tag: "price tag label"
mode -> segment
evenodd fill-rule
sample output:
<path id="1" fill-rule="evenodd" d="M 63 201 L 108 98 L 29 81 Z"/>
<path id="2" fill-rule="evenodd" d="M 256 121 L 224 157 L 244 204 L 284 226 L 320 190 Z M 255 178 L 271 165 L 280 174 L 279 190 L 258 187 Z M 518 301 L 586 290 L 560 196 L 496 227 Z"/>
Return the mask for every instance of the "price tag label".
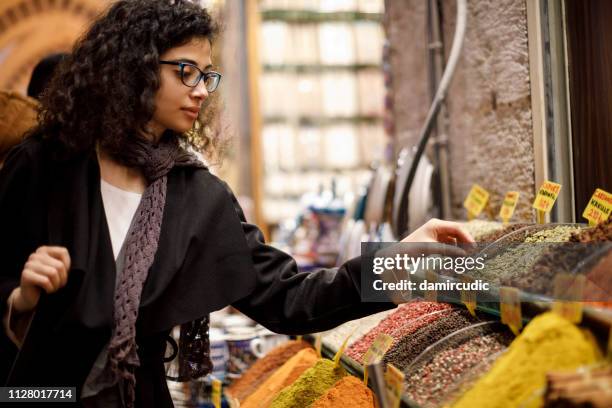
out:
<path id="1" fill-rule="evenodd" d="M 582 304 L 585 281 L 585 277 L 581 275 L 564 274 L 555 275 L 554 286 L 554 296 L 555 300 L 553 304 L 553 311 L 557 313 L 575 324 L 579 324 L 582 320 L 583 302 Z"/>
<path id="2" fill-rule="evenodd" d="M 371 364 L 375 364 L 379 362 L 383 358 L 385 353 L 391 346 L 393 342 L 393 338 L 390 336 L 383 333 L 379 333 L 379 334 L 363 356 L 364 378 L 364 384 L 367 385 L 368 381 L 368 373 L 367 366 Z"/>
<path id="3" fill-rule="evenodd" d="M 213 404 L 215 408 L 221 408 L 221 404 L 222 400 L 221 398 L 222 394 L 222 382 L 215 378 L 212 381 L 212 396 L 211 394 Z"/>
<path id="4" fill-rule="evenodd" d="M 363 363 L 364 367 L 368 365 L 378 363 L 384 356 L 384 355 L 391 346 L 393 342 L 393 338 L 390 336 L 383 333 L 380 333 L 376 338 L 370 347 L 366 352 L 363 357 Z"/>
<path id="5" fill-rule="evenodd" d="M 598 188 L 593 195 L 590 200 L 582 215 L 585 218 L 592 224 L 596 225 L 607 220 L 612 212 L 612 194 Z"/>
<path id="6" fill-rule="evenodd" d="M 471 189 L 468 195 L 463 204 L 464 207 L 472 217 L 478 216 L 482 212 L 486 205 L 489 199 L 489 192 L 477 184 L 474 184 Z"/>
<path id="7" fill-rule="evenodd" d="M 436 272 L 432 270 L 427 270 L 425 274 L 425 278 L 428 284 L 432 283 L 431 287 L 435 289 L 429 289 L 425 290 L 424 297 L 426 301 L 431 302 L 437 302 L 437 291 L 435 288 L 435 284 L 438 280 L 438 276 Z"/>
<path id="8" fill-rule="evenodd" d="M 466 307 L 472 316 L 476 316 L 477 296 L 476 292 L 468 289 L 463 289 L 465 290 L 461 290 L 461 301 Z M 462 274 L 461 281 L 467 285 L 473 282 L 473 279 L 467 276 L 463 275 Z"/>
<path id="9" fill-rule="evenodd" d="M 522 315 L 519 290 L 517 288 L 507 287 L 500 287 L 500 306 L 502 323 L 508 325 L 515 335 L 518 335 L 522 326 Z"/>
<path id="10" fill-rule="evenodd" d="M 508 191 L 502 203 L 499 215 L 502 220 L 506 223 L 512 218 L 514 212 L 519 199 L 520 193 L 516 191 Z"/>
<path id="11" fill-rule="evenodd" d="M 539 211 L 545 212 L 549 212 L 552 208 L 558 196 L 560 190 L 562 186 L 556 183 L 548 181 L 545 181 L 540 188 L 537 194 L 534 202 L 532 207 Z"/>
<path id="12" fill-rule="evenodd" d="M 315 337 L 315 341 L 314 346 L 315 346 L 315 350 L 319 358 L 321 358 L 322 339 L 322 338 L 321 334 L 317 334 Z"/>
<path id="13" fill-rule="evenodd" d="M 402 394 L 403 392 L 404 374 L 394 366 L 391 364 L 387 364 L 387 368 L 385 374 L 385 381 L 387 401 L 390 408 L 399 408 Z"/>

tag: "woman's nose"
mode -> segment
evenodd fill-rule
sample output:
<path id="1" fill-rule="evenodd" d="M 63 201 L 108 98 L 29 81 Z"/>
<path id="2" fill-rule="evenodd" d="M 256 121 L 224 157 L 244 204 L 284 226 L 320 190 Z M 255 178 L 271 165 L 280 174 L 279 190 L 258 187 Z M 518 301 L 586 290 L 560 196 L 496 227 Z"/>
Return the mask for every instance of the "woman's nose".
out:
<path id="1" fill-rule="evenodd" d="M 203 99 L 207 98 L 209 94 L 206 88 L 205 82 L 202 78 L 194 88 L 192 88 L 192 96 L 199 99 Z"/>

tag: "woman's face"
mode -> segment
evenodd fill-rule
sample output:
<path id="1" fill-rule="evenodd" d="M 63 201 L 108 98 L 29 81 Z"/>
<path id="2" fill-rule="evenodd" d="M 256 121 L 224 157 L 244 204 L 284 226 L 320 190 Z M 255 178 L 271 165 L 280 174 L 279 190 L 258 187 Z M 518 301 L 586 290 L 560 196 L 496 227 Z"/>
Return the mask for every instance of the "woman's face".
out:
<path id="1" fill-rule="evenodd" d="M 155 109 L 153 117 L 149 124 L 149 128 L 158 139 L 167 128 L 182 134 L 192 128 L 204 101 L 209 95 L 205 86 L 204 79 L 200 81 L 196 87 L 192 88 L 184 85 L 181 79 L 181 68 L 176 65 L 170 65 L 162 64 L 160 68 L 160 86 L 155 97 Z M 201 37 L 193 39 L 183 45 L 170 49 L 160 56 L 160 60 L 178 62 L 184 62 L 194 64 L 204 72 L 212 69 L 211 46 L 209 39 Z"/>

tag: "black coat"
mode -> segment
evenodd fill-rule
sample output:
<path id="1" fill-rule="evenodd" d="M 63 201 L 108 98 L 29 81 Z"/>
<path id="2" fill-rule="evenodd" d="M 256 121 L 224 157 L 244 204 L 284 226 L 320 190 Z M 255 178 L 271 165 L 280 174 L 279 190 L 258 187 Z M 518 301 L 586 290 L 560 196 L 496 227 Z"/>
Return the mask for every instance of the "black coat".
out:
<path id="1" fill-rule="evenodd" d="M 205 169 L 175 168 L 168 175 L 167 197 L 158 249 L 143 290 L 137 325 L 137 338 L 141 366 L 137 372 L 137 406 L 173 406 L 165 383 L 163 360 L 166 334 L 176 325 L 196 319 L 230 304 L 266 327 L 278 333 L 299 334 L 327 330 L 343 322 L 392 307 L 389 303 L 360 303 L 360 260 L 355 258 L 339 268 L 323 269 L 310 273 L 299 273 L 295 261 L 285 253 L 265 244 L 261 232 L 253 225 L 247 223 L 236 200 L 225 184 Z M 0 311 L 4 316 L 8 295 L 19 283 L 20 274 L 27 257 L 41 245 L 60 245 L 68 248 L 72 261 L 68 284 L 55 294 L 42 297 L 20 353 L 3 333 L 0 340 L 0 374 L 7 385 L 38 386 L 76 386 L 79 394 L 86 377 L 100 351 L 111 337 L 115 264 L 101 197 L 99 166 L 94 152 L 65 162 L 52 159 L 43 141 L 33 138 L 17 146 L 11 153 L 0 173 Z"/>

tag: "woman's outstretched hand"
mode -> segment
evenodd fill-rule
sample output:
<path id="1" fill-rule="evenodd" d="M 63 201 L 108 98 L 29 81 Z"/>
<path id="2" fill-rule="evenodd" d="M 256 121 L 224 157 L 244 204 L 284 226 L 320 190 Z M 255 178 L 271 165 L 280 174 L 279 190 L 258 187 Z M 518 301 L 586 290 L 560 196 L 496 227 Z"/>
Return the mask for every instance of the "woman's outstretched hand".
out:
<path id="1" fill-rule="evenodd" d="M 54 293 L 66 285 L 71 261 L 67 248 L 55 246 L 41 246 L 33 253 L 29 257 L 24 266 L 21 276 L 20 286 L 13 291 L 13 307 L 16 312 L 21 313 L 29 312 L 35 308 L 39 301 L 42 289 L 47 293 Z"/>
<path id="2" fill-rule="evenodd" d="M 440 220 L 435 218 L 430 220 L 406 237 L 400 242 L 411 242 L 416 243 L 437 242 L 451 244 L 457 243 L 462 244 L 468 244 L 476 242 L 467 232 L 462 229 L 460 223 Z"/>

